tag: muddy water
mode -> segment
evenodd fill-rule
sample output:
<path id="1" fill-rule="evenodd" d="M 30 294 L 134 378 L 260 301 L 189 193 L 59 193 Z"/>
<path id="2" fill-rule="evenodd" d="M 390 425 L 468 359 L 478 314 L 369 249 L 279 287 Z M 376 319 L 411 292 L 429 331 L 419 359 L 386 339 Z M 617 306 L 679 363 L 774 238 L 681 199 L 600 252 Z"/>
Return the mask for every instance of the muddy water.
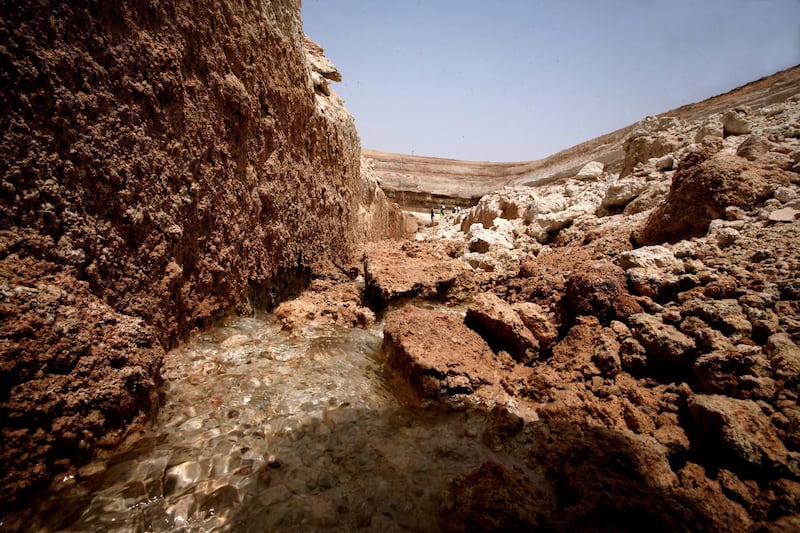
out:
<path id="1" fill-rule="evenodd" d="M 379 348 L 383 336 L 379 326 L 372 330 L 328 330 L 292 337 L 282 332 L 270 314 L 251 318 L 238 318 L 198 335 L 167 356 L 165 400 L 151 435 L 106 468 L 84 478 L 91 479 L 61 493 L 58 505 L 27 524 L 31 529 L 89 531 L 188 531 L 403 530 L 436 531 L 436 511 L 440 497 L 451 479 L 496 456 L 482 441 L 484 418 L 474 412 L 427 410 L 404 405 L 387 384 Z"/>

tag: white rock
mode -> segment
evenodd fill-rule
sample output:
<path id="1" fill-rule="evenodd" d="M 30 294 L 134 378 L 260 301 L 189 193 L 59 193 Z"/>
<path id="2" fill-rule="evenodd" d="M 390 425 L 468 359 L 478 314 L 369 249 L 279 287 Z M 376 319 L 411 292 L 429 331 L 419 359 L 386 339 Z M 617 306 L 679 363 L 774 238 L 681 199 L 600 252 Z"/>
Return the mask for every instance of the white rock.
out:
<path id="1" fill-rule="evenodd" d="M 658 159 L 657 160 L 655 165 L 658 170 L 670 170 L 674 168 L 675 160 L 672 154 L 667 154 Z"/>
<path id="2" fill-rule="evenodd" d="M 751 127 L 749 122 L 746 117 L 746 112 L 742 109 L 738 108 L 735 110 L 729 110 L 723 114 L 722 119 L 723 130 L 725 135 L 744 135 L 750 133 Z"/>
<path id="3" fill-rule="evenodd" d="M 621 206 L 625 205 L 647 189 L 648 183 L 645 177 L 637 175 L 630 175 L 615 183 L 609 186 L 602 201 L 602 206 Z"/>
<path id="4" fill-rule="evenodd" d="M 725 248 L 736 242 L 740 238 L 740 233 L 735 229 L 731 227 L 722 227 L 715 230 L 713 236 L 719 248 Z"/>
<path id="5" fill-rule="evenodd" d="M 775 199 L 779 200 L 782 203 L 787 203 L 798 198 L 797 191 L 791 188 L 783 186 L 779 186 L 775 191 L 773 195 Z"/>
<path id="6" fill-rule="evenodd" d="M 796 209 L 789 207 L 784 208 L 775 210 L 770 213 L 768 217 L 769 220 L 775 222 L 792 222 L 800 216 L 800 211 Z"/>
<path id="7" fill-rule="evenodd" d="M 657 245 L 640 248 L 622 253 L 618 259 L 618 263 L 623 269 L 627 270 L 631 268 L 644 268 L 648 269 L 657 268 L 665 268 L 682 270 L 682 263 L 666 246 Z"/>
<path id="8" fill-rule="evenodd" d="M 576 176 L 577 179 L 593 179 L 598 178 L 602 175 L 604 167 L 603 163 L 595 161 L 591 161 L 582 167 L 579 171 Z"/>
<path id="9" fill-rule="evenodd" d="M 508 250 L 513 249 L 513 245 L 502 235 L 494 231 L 486 229 L 479 230 L 470 232 L 470 238 L 468 242 L 468 247 L 470 251 L 481 253 L 485 253 L 492 249 L 503 248 Z"/>

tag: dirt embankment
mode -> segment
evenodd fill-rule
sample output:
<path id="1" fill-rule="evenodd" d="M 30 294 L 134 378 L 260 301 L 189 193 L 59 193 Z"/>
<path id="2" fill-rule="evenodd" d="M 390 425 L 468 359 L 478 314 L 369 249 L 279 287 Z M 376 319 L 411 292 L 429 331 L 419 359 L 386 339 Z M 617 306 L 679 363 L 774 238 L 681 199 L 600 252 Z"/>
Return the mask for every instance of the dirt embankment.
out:
<path id="1" fill-rule="evenodd" d="M 339 76 L 317 47 L 303 38 L 299 0 L 201 2 L 34 2 L 6 1 L 0 20 L 0 130 L 0 378 L 2 501 L 6 504 L 57 475 L 66 479 L 75 474 L 75 465 L 101 445 L 114 445 L 129 422 L 145 417 L 153 408 L 163 352 L 195 328 L 232 311 L 246 312 L 254 305 L 268 305 L 281 294 L 302 284 L 311 264 L 319 259 L 346 262 L 359 242 L 400 228 L 399 213 L 391 213 L 383 193 L 360 174 L 360 144 L 352 119 L 328 84 Z"/>
<path id="2" fill-rule="evenodd" d="M 559 152 L 540 160 L 506 163 L 464 161 L 387 153 L 364 149 L 363 155 L 373 161 L 382 186 L 390 198 L 408 210 L 425 211 L 438 204 L 469 206 L 475 205 L 480 197 L 508 185 L 538 185 L 574 176 L 587 161 L 600 161 L 609 172 L 620 172 L 625 165 L 624 141 L 638 126 L 633 124 Z M 750 83 L 723 94 L 657 115 L 657 117 L 675 117 L 684 121 L 699 120 L 732 107 L 744 105 L 755 107 L 781 102 L 800 91 L 800 65 Z"/>

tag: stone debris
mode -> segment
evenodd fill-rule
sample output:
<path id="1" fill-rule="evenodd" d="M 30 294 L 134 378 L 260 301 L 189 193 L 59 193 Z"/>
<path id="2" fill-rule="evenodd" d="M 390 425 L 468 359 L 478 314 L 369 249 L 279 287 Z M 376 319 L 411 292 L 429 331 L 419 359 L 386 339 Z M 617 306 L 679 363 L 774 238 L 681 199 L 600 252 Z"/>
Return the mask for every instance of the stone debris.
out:
<path id="1" fill-rule="evenodd" d="M 456 222 L 461 232 L 438 231 L 437 238 L 424 238 L 427 247 L 454 250 L 470 268 L 475 292 L 463 291 L 452 302 L 467 305 L 467 322 L 501 358 L 507 354 L 513 363 L 490 364 L 484 372 L 515 399 L 505 409 L 530 413 L 524 427 L 553 443 L 554 435 L 564 439 L 563 453 L 576 454 L 560 424 L 580 432 L 609 431 L 638 441 L 618 441 L 613 461 L 621 460 L 629 444 L 656 457 L 635 490 L 638 509 L 659 522 L 722 530 L 786 528 L 800 513 L 800 406 L 800 282 L 800 168 L 796 163 L 799 139 L 800 94 L 782 103 L 751 109 L 740 107 L 715 113 L 701 122 L 650 116 L 634 128 L 624 146 L 626 157 L 621 173 L 588 161 L 577 176 L 537 186 L 512 186 L 485 196 Z M 494 502 L 504 510 L 493 515 L 507 528 L 521 520 L 530 528 L 548 516 L 548 527 L 582 528 L 581 513 L 601 512 L 602 503 L 574 504 L 570 516 L 550 510 L 554 500 L 534 490 L 556 478 L 562 487 L 568 473 L 556 448 L 531 444 L 530 454 L 547 454 L 555 477 L 529 478 L 513 474 L 502 465 L 488 463 L 454 481 L 443 508 L 444 529 L 456 530 L 479 515 L 484 503 L 470 492 L 475 486 L 497 495 L 500 483 L 530 487 L 528 500 Z M 570 489 L 574 502 L 597 502 L 597 494 L 607 494 L 613 467 L 597 466 L 598 471 L 576 476 Z M 488 229 L 513 247 L 479 244 L 473 237 Z M 658 494 L 644 495 L 652 483 L 663 483 Z M 595 493 L 587 486 L 601 478 L 607 482 Z M 465 395 L 458 400 L 481 404 L 480 396 Z"/>

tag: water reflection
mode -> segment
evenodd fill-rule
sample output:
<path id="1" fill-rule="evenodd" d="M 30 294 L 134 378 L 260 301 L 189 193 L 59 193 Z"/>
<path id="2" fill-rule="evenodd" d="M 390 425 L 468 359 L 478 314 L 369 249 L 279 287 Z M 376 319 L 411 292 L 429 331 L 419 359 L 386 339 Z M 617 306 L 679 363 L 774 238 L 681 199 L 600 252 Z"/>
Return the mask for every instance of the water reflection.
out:
<path id="1" fill-rule="evenodd" d="M 59 495 L 58 506 L 26 523 L 31 529 L 83 531 L 342 530 L 435 530 L 438 498 L 452 478 L 495 456 L 481 441 L 483 418 L 475 413 L 423 410 L 402 405 L 385 381 L 378 349 L 383 336 L 379 325 L 368 331 L 358 329 L 317 331 L 295 336 L 284 333 L 269 314 L 250 318 L 238 318 L 200 334 L 167 355 L 165 367 L 165 400 L 152 431 L 105 470 L 96 464 L 83 469 L 82 483 Z"/>

